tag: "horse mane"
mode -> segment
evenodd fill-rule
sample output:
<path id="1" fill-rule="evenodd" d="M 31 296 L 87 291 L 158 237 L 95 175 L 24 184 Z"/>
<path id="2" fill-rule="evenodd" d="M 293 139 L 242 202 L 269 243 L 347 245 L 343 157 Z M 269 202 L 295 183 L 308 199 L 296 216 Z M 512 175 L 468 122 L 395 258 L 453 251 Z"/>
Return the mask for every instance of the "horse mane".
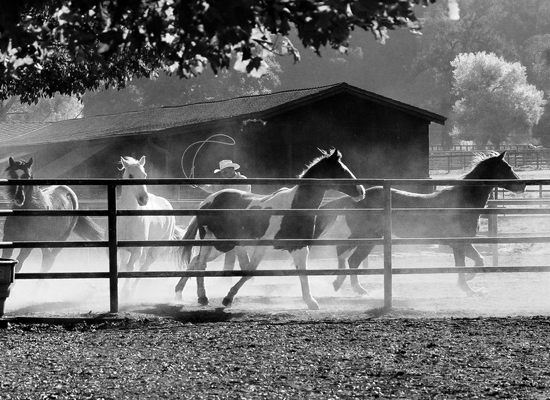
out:
<path id="1" fill-rule="evenodd" d="M 122 157 L 127 163 L 132 164 L 136 164 L 140 162 L 134 158 L 130 156 L 122 156 Z M 117 163 L 121 165 L 120 167 L 117 167 L 119 171 L 123 171 L 124 169 L 123 165 L 122 167 L 122 162 L 120 159 Z"/>
<path id="2" fill-rule="evenodd" d="M 491 150 L 486 153 L 478 152 L 473 153 L 473 159 L 471 165 L 471 170 L 465 174 L 460 177 L 463 179 L 467 179 L 471 177 L 471 176 L 479 165 L 484 161 L 491 158 L 495 157 L 499 155 L 499 153 Z"/>
<path id="3" fill-rule="evenodd" d="M 333 148 L 328 152 L 324 150 L 320 149 L 319 150 L 322 154 L 311 161 L 306 167 L 298 176 L 298 178 L 303 178 L 304 176 L 310 169 L 321 161 L 329 157 L 334 154 L 337 150 Z M 337 152 L 340 159 L 341 155 L 339 151 Z"/>

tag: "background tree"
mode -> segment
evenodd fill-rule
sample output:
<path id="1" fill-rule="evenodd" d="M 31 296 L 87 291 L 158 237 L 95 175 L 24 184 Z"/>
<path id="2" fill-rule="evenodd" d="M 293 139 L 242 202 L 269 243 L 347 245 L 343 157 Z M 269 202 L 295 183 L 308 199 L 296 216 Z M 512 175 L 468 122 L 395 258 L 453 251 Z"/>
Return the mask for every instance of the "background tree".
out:
<path id="1" fill-rule="evenodd" d="M 543 90 L 548 98 L 550 94 L 550 34 L 532 36 L 528 39 L 524 48 L 525 59 L 527 60 L 527 72 L 529 77 L 532 82 L 536 83 L 537 87 Z M 539 140 L 544 147 L 550 147 L 550 103 L 547 102 L 543 115 L 536 126 L 533 129 L 533 137 Z"/>
<path id="2" fill-rule="evenodd" d="M 472 140 L 477 144 L 493 143 L 497 148 L 503 143 L 511 140 L 515 137 L 530 135 L 531 129 L 538 121 L 542 113 L 545 102 L 543 92 L 538 90 L 527 82 L 526 69 L 519 62 L 510 63 L 492 53 L 479 52 L 459 54 L 451 63 L 454 69 L 453 91 L 459 99 L 453 106 L 453 116 L 457 136 L 465 140 Z"/>
<path id="3" fill-rule="evenodd" d="M 94 90 L 103 85 L 121 88 L 132 78 L 147 77 L 161 70 L 183 77 L 198 76 L 208 65 L 216 73 L 235 64 L 237 69 L 260 74 L 267 67 L 264 58 L 265 51 L 300 57 L 287 36 L 294 27 L 303 46 L 318 52 L 324 45 L 345 51 L 351 32 L 356 28 L 367 30 L 383 41 L 389 29 L 400 27 L 418 29 L 419 25 L 413 10 L 415 4 L 425 5 L 436 0 L 389 0 L 382 2 L 370 0 L 298 0 L 294 1 L 274 0 L 190 0 L 186 1 L 164 0 L 103 0 L 79 1 L 57 0 L 42 1 L 28 0 L 3 0 L 0 4 L 0 101 L 18 95 L 23 102 L 34 102 L 41 97 L 50 97 L 57 93 L 82 95 L 88 90 Z"/>
<path id="4" fill-rule="evenodd" d="M 84 108 L 83 117 L 133 111 L 146 108 L 185 104 L 225 99 L 248 95 L 255 95 L 269 93 L 281 85 L 279 76 L 282 72 L 279 64 L 273 55 L 268 55 L 265 60 L 269 67 L 263 75 L 258 78 L 232 70 L 224 70 L 215 75 L 210 71 L 206 71 L 200 76 L 193 79 L 183 79 L 164 73 L 150 79 L 144 78 L 133 79 L 127 83 L 125 88 L 120 90 L 110 89 L 88 92 L 82 97 Z"/>
<path id="5" fill-rule="evenodd" d="M 422 35 L 417 37 L 418 50 L 412 62 L 411 89 L 420 102 L 421 106 L 431 109 L 443 115 L 450 115 L 454 104 L 457 100 L 452 90 L 453 80 L 453 69 L 450 62 L 460 53 L 491 52 L 508 60 L 521 62 L 524 66 L 529 64 L 524 49 L 528 40 L 533 36 L 550 31 L 550 2 L 543 0 L 525 0 L 520 2 L 513 0 L 459 0 L 460 20 L 453 21 L 446 17 L 446 11 L 442 2 L 428 8 L 421 18 L 423 23 Z M 449 134 L 452 129 L 452 120 L 444 128 L 442 145 L 448 147 L 453 143 Z"/>

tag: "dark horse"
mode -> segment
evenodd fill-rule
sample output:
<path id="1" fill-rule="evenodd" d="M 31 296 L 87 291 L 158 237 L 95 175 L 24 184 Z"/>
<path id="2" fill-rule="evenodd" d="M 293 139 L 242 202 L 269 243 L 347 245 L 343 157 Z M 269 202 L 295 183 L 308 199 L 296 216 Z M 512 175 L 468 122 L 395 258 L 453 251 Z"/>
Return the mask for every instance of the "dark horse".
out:
<path id="1" fill-rule="evenodd" d="M 193 218 L 183 239 L 195 239 L 198 232 L 201 239 L 312 239 L 314 233 L 315 215 L 290 216 L 274 215 L 244 214 L 228 211 L 222 215 L 201 215 Z M 238 190 L 226 189 L 212 194 L 201 203 L 200 209 L 318 209 L 327 190 L 334 189 L 346 194 L 357 200 L 364 196 L 364 188 L 360 185 L 338 185 L 334 183 L 320 183 L 315 185 L 300 184 L 290 188 L 283 188 L 267 196 L 253 194 Z M 334 150 L 329 153 L 325 152 L 311 163 L 307 169 L 301 174 L 299 178 L 336 179 L 340 178 L 355 179 L 354 174 L 342 163 L 340 151 Z M 215 259 L 222 253 L 232 250 L 235 246 L 234 245 L 201 246 L 199 254 L 190 261 L 193 246 L 183 247 L 182 258 L 188 270 L 205 270 L 208 262 Z M 267 246 L 257 246 L 249 249 L 241 247 L 236 248 L 241 268 L 248 270 L 256 270 L 267 250 Z M 305 244 L 275 245 L 274 249 L 289 251 L 297 269 L 306 269 L 309 250 Z M 303 298 L 310 309 L 319 309 L 318 303 L 310 294 L 308 276 L 300 276 Z M 250 277 L 242 277 L 231 289 L 223 301 L 224 306 L 230 306 L 238 291 Z M 204 278 L 197 278 L 198 303 L 205 305 L 209 303 L 204 286 Z M 182 291 L 188 279 L 184 276 L 176 285 L 176 298 L 181 300 Z"/>
<path id="2" fill-rule="evenodd" d="M 89 216 L 20 216 L 8 215 L 5 219 L 3 241 L 66 241 L 72 231 L 83 239 L 92 240 L 103 240 L 103 231 Z M 43 187 L 22 184 L 8 186 L 6 190 L 7 199 L 12 202 L 14 210 L 78 210 L 77 196 L 72 189 L 67 186 L 61 185 Z M 8 166 L 6 170 L 9 179 L 32 179 L 32 158 L 27 162 L 22 160 L 15 161 L 10 157 Z M 42 261 L 41 272 L 49 272 L 61 248 L 41 248 L 43 257 Z M 22 248 L 19 254 L 16 272 L 20 271 L 24 262 L 33 248 Z M 4 248 L 2 258 L 10 258 L 13 252 L 13 248 Z"/>
<path id="3" fill-rule="evenodd" d="M 467 214 L 463 213 L 417 214 L 404 212 L 392 214 L 392 232 L 395 236 L 414 238 L 472 237 L 476 235 L 479 213 Z M 391 189 L 392 207 L 397 208 L 484 208 L 494 186 L 455 185 L 427 194 L 423 194 Z M 379 213 L 366 213 L 343 216 L 331 215 L 320 215 L 317 219 L 315 238 L 339 238 L 343 235 L 350 239 L 371 238 L 381 238 L 383 234 L 383 216 Z M 520 179 L 504 159 L 505 152 L 500 154 L 494 153 L 490 157 L 479 155 L 475 167 L 462 179 L 497 180 L 516 180 Z M 361 202 L 354 202 L 350 197 L 343 197 L 329 202 L 321 207 L 322 209 L 383 208 L 385 199 L 382 187 L 372 187 L 366 190 L 365 197 Z M 357 269 L 375 246 L 368 244 L 361 246 L 345 245 L 337 246 L 338 267 L 342 269 L 346 267 L 346 258 L 351 269 Z M 465 257 L 472 259 L 476 266 L 483 266 L 483 258 L 470 243 L 449 244 L 454 253 L 455 267 L 465 267 Z M 459 273 L 458 286 L 469 295 L 478 294 L 466 283 L 474 274 Z M 511 182 L 499 186 L 512 192 L 524 192 L 525 182 Z M 362 294 L 368 293 L 359 283 L 357 275 L 350 275 L 353 291 Z M 339 275 L 333 284 L 335 291 L 339 290 L 345 279 L 345 275 Z"/>

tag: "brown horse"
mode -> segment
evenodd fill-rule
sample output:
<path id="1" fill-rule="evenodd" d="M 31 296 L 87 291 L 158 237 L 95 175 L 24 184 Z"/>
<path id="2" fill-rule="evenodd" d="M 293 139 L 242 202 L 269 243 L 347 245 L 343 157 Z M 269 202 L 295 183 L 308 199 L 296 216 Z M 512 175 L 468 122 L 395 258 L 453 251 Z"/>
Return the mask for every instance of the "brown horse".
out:
<path id="1" fill-rule="evenodd" d="M 420 238 L 473 237 L 476 233 L 480 213 L 456 213 L 422 214 L 409 212 L 392 214 L 392 233 L 397 237 Z M 391 189 L 392 208 L 484 208 L 494 186 L 455 185 L 427 194 L 414 193 Z M 360 215 L 320 215 L 317 219 L 315 238 L 347 238 L 351 239 L 372 238 L 382 238 L 384 226 L 383 216 L 379 213 L 366 212 Z M 489 157 L 480 155 L 475 166 L 463 179 L 468 180 L 516 180 L 520 179 L 508 163 L 504 160 L 505 152 L 493 154 Z M 372 187 L 367 189 L 363 200 L 356 202 L 347 196 L 326 203 L 320 209 L 356 209 L 383 208 L 385 199 L 382 187 Z M 338 268 L 345 269 L 347 260 L 350 269 L 357 269 L 375 246 L 370 244 L 360 246 L 346 245 L 337 246 Z M 465 257 L 472 259 L 476 266 L 483 266 L 483 258 L 471 243 L 449 244 L 454 253 L 455 267 L 465 267 Z M 469 295 L 478 294 L 466 282 L 476 274 L 458 273 L 458 286 Z M 499 186 L 512 192 L 524 192 L 525 182 L 511 182 Z M 359 284 L 357 275 L 350 275 L 352 287 L 358 294 L 367 294 L 366 290 Z M 333 283 L 335 291 L 339 290 L 345 279 L 345 275 L 339 275 Z"/>
<path id="2" fill-rule="evenodd" d="M 103 231 L 89 216 L 21 216 L 7 215 L 4 226 L 3 241 L 66 241 L 72 232 L 84 239 L 96 241 L 103 239 Z M 6 196 L 13 206 L 13 210 L 75 210 L 79 208 L 77 196 L 72 189 L 64 185 L 59 185 L 42 187 L 24 184 L 24 180 L 32 178 L 32 172 L 33 158 L 26 162 L 22 160 L 16 162 L 10 157 L 8 166 L 6 170 L 9 179 L 22 179 L 22 184 L 8 186 L 6 190 Z M 41 248 L 43 257 L 42 258 L 41 273 L 49 272 L 61 248 Z M 16 272 L 20 271 L 32 248 L 22 248 L 17 258 L 19 262 L 16 267 Z M 14 248 L 4 248 L 2 258 L 11 258 Z"/>
<path id="3" fill-rule="evenodd" d="M 333 189 L 349 195 L 351 199 L 360 200 L 364 194 L 364 188 L 360 185 L 342 185 L 330 182 L 314 184 L 299 184 L 291 188 L 283 188 L 267 196 L 231 189 L 222 190 L 211 195 L 200 204 L 200 210 L 227 210 L 223 215 L 201 215 L 193 218 L 183 239 L 195 239 L 198 235 L 201 240 L 218 239 L 312 239 L 314 232 L 315 216 L 267 215 L 234 213 L 230 210 L 259 209 L 318 209 L 327 190 Z M 322 151 L 322 156 L 316 158 L 299 177 L 305 179 L 355 179 L 354 175 L 341 160 L 341 153 L 336 150 L 329 152 Z M 214 246 L 200 246 L 199 255 L 190 260 L 194 246 L 185 246 L 182 250 L 182 259 L 189 270 L 205 270 L 208 262 L 233 249 L 235 245 L 221 244 Z M 256 246 L 247 251 L 242 247 L 236 248 L 241 268 L 248 270 L 256 270 L 266 253 L 267 246 Z M 305 244 L 292 244 L 290 245 L 274 245 L 274 249 L 287 251 L 292 257 L 297 269 L 306 269 L 309 249 Z M 318 303 L 311 295 L 307 276 L 301 274 L 300 278 L 303 298 L 309 309 L 319 309 Z M 230 290 L 221 303 L 225 306 L 230 306 L 239 290 L 250 277 L 244 275 Z M 203 305 L 208 304 L 203 278 L 197 277 L 198 302 Z M 181 300 L 183 290 L 188 278 L 182 277 L 176 287 L 176 299 Z"/>

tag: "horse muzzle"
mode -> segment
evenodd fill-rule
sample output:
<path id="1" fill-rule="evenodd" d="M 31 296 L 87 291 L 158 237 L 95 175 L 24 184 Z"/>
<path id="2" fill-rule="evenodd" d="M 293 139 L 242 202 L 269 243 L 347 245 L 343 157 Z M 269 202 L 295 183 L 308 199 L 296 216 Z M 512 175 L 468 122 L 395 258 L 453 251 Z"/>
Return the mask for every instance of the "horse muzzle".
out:
<path id="1" fill-rule="evenodd" d="M 526 188 L 526 184 L 523 182 L 519 183 L 513 183 L 506 186 L 505 189 L 511 191 L 511 192 L 520 194 L 525 192 Z"/>
<path id="2" fill-rule="evenodd" d="M 146 206 L 148 204 L 149 198 L 148 196 L 141 196 L 138 198 L 138 202 L 139 206 Z"/>

